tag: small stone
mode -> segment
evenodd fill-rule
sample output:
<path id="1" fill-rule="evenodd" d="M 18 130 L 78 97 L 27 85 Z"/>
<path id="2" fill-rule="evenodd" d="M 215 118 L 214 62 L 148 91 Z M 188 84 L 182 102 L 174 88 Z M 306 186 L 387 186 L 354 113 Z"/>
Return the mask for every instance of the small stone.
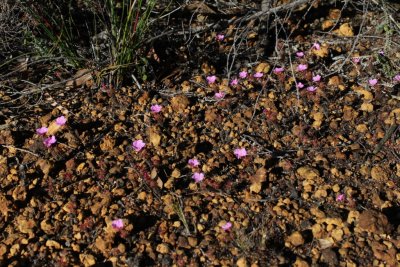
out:
<path id="1" fill-rule="evenodd" d="M 180 247 L 181 247 L 189 249 L 190 247 L 188 243 L 188 242 L 187 238 L 183 236 L 179 236 L 178 239 L 177 245 Z"/>
<path id="2" fill-rule="evenodd" d="M 318 189 L 314 194 L 315 197 L 318 198 L 326 198 L 327 196 L 327 191 L 324 189 Z"/>
<path id="3" fill-rule="evenodd" d="M 332 249 L 323 249 L 321 253 L 321 261 L 326 263 L 330 266 L 337 266 L 339 262 L 336 254 Z"/>
<path id="4" fill-rule="evenodd" d="M 297 169 L 297 174 L 302 178 L 308 180 L 313 180 L 319 177 L 319 173 L 317 169 L 308 166 L 304 166 Z"/>
<path id="5" fill-rule="evenodd" d="M 94 256 L 89 254 L 80 254 L 79 257 L 81 262 L 85 267 L 88 266 L 92 266 L 96 264 L 96 262 Z"/>
<path id="6" fill-rule="evenodd" d="M 300 232 L 297 231 L 293 233 L 286 239 L 288 240 L 285 240 L 294 246 L 299 246 L 303 244 L 304 244 L 305 241 Z"/>
<path id="7" fill-rule="evenodd" d="M 384 181 L 388 180 L 388 175 L 387 173 L 382 167 L 378 166 L 373 166 L 371 170 L 371 175 L 372 179 L 380 181 Z"/>
<path id="8" fill-rule="evenodd" d="M 168 254 L 170 250 L 167 244 L 161 243 L 163 244 L 159 244 L 156 249 L 156 251 L 162 254 Z"/>
<path id="9" fill-rule="evenodd" d="M 188 242 L 191 247 L 196 247 L 198 243 L 197 238 L 193 237 L 188 237 Z"/>
<path id="10" fill-rule="evenodd" d="M 236 263 L 238 267 L 247 267 L 248 265 L 247 266 L 247 262 L 246 258 L 243 257 L 239 259 L 238 260 Z"/>
<path id="11" fill-rule="evenodd" d="M 387 217 L 382 213 L 375 211 L 369 210 L 365 210 L 367 211 L 362 212 L 359 217 L 357 226 L 362 230 L 372 233 L 379 234 L 387 233 L 390 232 L 391 228 L 392 228 L 388 221 Z"/>
<path id="12" fill-rule="evenodd" d="M 297 258 L 294 264 L 292 265 L 295 267 L 309 267 L 309 264 L 304 260 L 298 257 Z"/>
<path id="13" fill-rule="evenodd" d="M 340 186 L 337 184 L 335 184 L 332 188 L 332 190 L 336 193 L 340 191 Z"/>
<path id="14" fill-rule="evenodd" d="M 334 229 L 332 232 L 332 237 L 337 241 L 341 241 L 343 239 L 343 235 L 344 233 L 342 229 Z"/>
<path id="15" fill-rule="evenodd" d="M 52 247 L 56 249 L 60 249 L 61 247 L 61 246 L 57 241 L 51 240 L 47 240 L 46 242 L 46 246 L 48 247 Z"/>

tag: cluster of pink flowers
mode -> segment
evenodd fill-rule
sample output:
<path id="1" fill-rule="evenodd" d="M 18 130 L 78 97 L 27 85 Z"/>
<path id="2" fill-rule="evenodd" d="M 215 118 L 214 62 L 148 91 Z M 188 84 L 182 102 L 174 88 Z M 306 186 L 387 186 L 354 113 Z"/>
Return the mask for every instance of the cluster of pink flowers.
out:
<path id="1" fill-rule="evenodd" d="M 317 89 L 317 87 L 313 86 L 309 86 L 305 89 L 309 92 L 315 92 Z"/>
<path id="2" fill-rule="evenodd" d="M 304 52 L 300 51 L 299 51 L 295 53 L 297 54 L 295 55 L 299 58 L 305 57 L 303 56 L 305 55 Z"/>
<path id="3" fill-rule="evenodd" d="M 307 64 L 299 64 L 297 67 L 297 71 L 302 71 L 300 72 L 307 70 L 308 68 Z"/>
<path id="4" fill-rule="evenodd" d="M 340 194 L 336 197 L 336 201 L 339 202 L 343 202 L 345 200 L 345 196 L 342 192 L 342 194 Z"/>
<path id="5" fill-rule="evenodd" d="M 43 144 L 48 148 L 49 148 L 58 141 L 54 135 L 50 135 L 52 136 L 49 136 L 43 140 Z M 36 129 L 36 133 L 41 136 L 45 136 L 47 134 L 48 130 L 48 128 L 44 126 L 40 127 L 41 128 Z M 55 123 L 59 126 L 63 126 L 65 125 L 67 120 L 64 116 L 59 116 L 61 117 L 56 118 Z"/>
<path id="6" fill-rule="evenodd" d="M 198 183 L 202 181 L 205 177 L 204 173 L 200 172 L 194 172 L 192 176 L 192 177 L 196 183 Z M 200 163 L 197 158 L 193 158 L 188 160 L 188 165 L 193 168 L 197 168 L 200 164 Z"/>
<path id="7" fill-rule="evenodd" d="M 319 75 L 314 76 L 312 78 L 313 82 L 320 82 L 321 78 L 321 76 Z"/>
<path id="8" fill-rule="evenodd" d="M 217 78 L 215 75 L 211 75 L 213 76 L 207 76 L 206 79 L 209 85 L 210 84 L 214 84 L 216 82 Z"/>
<path id="9" fill-rule="evenodd" d="M 154 105 L 153 104 L 150 108 L 151 112 L 153 113 L 157 113 L 161 112 L 162 108 L 163 107 L 157 104 Z"/>
<path id="10" fill-rule="evenodd" d="M 204 178 L 204 173 L 200 172 L 195 172 L 192 176 L 192 177 L 195 181 L 197 183 L 201 182 Z"/>
<path id="11" fill-rule="evenodd" d="M 223 41 L 225 37 L 223 34 L 217 34 L 216 39 L 219 41 Z"/>
<path id="12" fill-rule="evenodd" d="M 247 156 L 247 152 L 245 148 L 236 148 L 234 151 L 234 155 L 238 158 L 236 159 L 240 159 L 246 156 Z"/>
<path id="13" fill-rule="evenodd" d="M 220 100 L 224 98 L 225 97 L 225 93 L 221 91 L 218 91 L 220 92 L 215 93 L 214 97 L 218 100 Z"/>
<path id="14" fill-rule="evenodd" d="M 239 82 L 237 78 L 235 78 L 231 80 L 230 84 L 231 86 L 235 86 L 238 85 Z"/>
<path id="15" fill-rule="evenodd" d="M 257 72 L 252 76 L 255 78 L 259 78 L 263 77 L 263 73 L 261 72 Z"/>
<path id="16" fill-rule="evenodd" d="M 221 228 L 225 231 L 229 231 L 231 229 L 232 225 L 232 223 L 230 222 L 228 222 L 221 226 Z"/>
<path id="17" fill-rule="evenodd" d="M 374 86 L 378 83 L 378 79 L 374 78 L 372 78 L 368 80 L 368 82 L 370 86 Z"/>
<path id="18" fill-rule="evenodd" d="M 145 146 L 146 145 L 144 141 L 140 139 L 133 141 L 132 144 L 132 148 L 137 152 L 141 151 Z"/>
<path id="19" fill-rule="evenodd" d="M 121 219 L 115 219 L 117 220 L 113 220 L 111 225 L 113 229 L 114 229 L 118 231 L 123 229 L 124 225 L 123 220 Z"/>
<path id="20" fill-rule="evenodd" d="M 247 71 L 241 71 L 240 73 L 239 71 L 239 76 L 241 79 L 245 79 L 247 76 L 248 75 Z"/>
<path id="21" fill-rule="evenodd" d="M 284 68 L 282 67 L 278 67 L 274 68 L 273 72 L 276 74 L 282 73 L 284 70 Z"/>
<path id="22" fill-rule="evenodd" d="M 316 50 L 320 50 L 321 47 L 319 43 L 315 42 L 312 47 L 312 48 Z"/>

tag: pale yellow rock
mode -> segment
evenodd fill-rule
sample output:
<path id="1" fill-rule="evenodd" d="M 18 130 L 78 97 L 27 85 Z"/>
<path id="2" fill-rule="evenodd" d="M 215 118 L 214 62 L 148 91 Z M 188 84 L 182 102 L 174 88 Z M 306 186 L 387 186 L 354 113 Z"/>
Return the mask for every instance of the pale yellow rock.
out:
<path id="1" fill-rule="evenodd" d="M 323 44 L 321 45 L 319 50 L 315 49 L 312 49 L 312 53 L 317 56 L 320 57 L 327 57 L 329 54 L 329 48 L 327 44 Z"/>
<path id="2" fill-rule="evenodd" d="M 316 217 L 317 218 L 324 218 L 326 217 L 324 212 L 317 208 L 318 207 L 313 207 L 310 209 L 310 213 Z"/>
<path id="3" fill-rule="evenodd" d="M 343 239 L 343 235 L 344 233 L 342 229 L 334 229 L 332 232 L 332 237 L 338 242 L 342 240 Z"/>
<path id="4" fill-rule="evenodd" d="M 175 178 L 179 178 L 181 175 L 181 173 L 179 169 L 176 168 L 172 171 L 171 176 L 171 177 Z"/>
<path id="5" fill-rule="evenodd" d="M 322 250 L 330 247 L 334 245 L 334 241 L 333 238 L 329 237 L 328 238 L 318 239 L 320 249 Z"/>
<path id="6" fill-rule="evenodd" d="M 364 133 L 368 131 L 368 129 L 367 125 L 363 124 L 360 124 L 356 126 L 356 130 L 361 133 Z"/>
<path id="7" fill-rule="evenodd" d="M 158 127 L 153 126 L 148 128 L 148 134 L 150 142 L 154 145 L 152 146 L 159 146 L 159 145 L 161 141 L 161 136 L 159 132 L 160 132 L 158 128 Z"/>
<path id="8" fill-rule="evenodd" d="M 347 222 L 348 224 L 352 224 L 353 222 L 358 220 L 360 213 L 358 211 L 350 210 L 347 218 Z"/>
<path id="9" fill-rule="evenodd" d="M 13 244 L 15 245 L 11 245 L 13 246 L 11 247 L 9 252 L 10 256 L 15 256 L 20 250 L 20 245 L 18 244 Z"/>
<path id="10" fill-rule="evenodd" d="M 156 251 L 162 254 L 167 254 L 171 251 L 170 250 L 167 244 L 162 243 L 162 244 L 157 245 Z"/>
<path id="11" fill-rule="evenodd" d="M 0 260 L 1 258 L 1 257 L 7 253 L 7 246 L 4 244 L 0 243 Z"/>
<path id="12" fill-rule="evenodd" d="M 56 249 L 60 249 L 61 247 L 61 246 L 57 241 L 51 240 L 47 240 L 46 242 L 46 246 L 48 247 L 52 247 Z"/>
<path id="13" fill-rule="evenodd" d="M 197 238 L 193 237 L 188 237 L 188 242 L 191 247 L 196 247 L 198 243 Z"/>
<path id="14" fill-rule="evenodd" d="M 387 173 L 382 167 L 378 166 L 373 166 L 371 170 L 371 175 L 372 179 L 380 181 L 386 181 L 388 179 L 388 175 Z"/>
<path id="15" fill-rule="evenodd" d="M 324 230 L 321 224 L 314 224 L 311 228 L 313 235 L 313 237 L 319 239 L 317 238 L 322 238 L 324 233 Z"/>
<path id="16" fill-rule="evenodd" d="M 81 262 L 85 267 L 88 266 L 92 266 L 96 264 L 96 261 L 93 255 L 87 254 L 80 254 L 79 257 Z"/>
<path id="17" fill-rule="evenodd" d="M 370 103 L 363 103 L 360 108 L 362 111 L 371 112 L 374 110 L 374 106 Z"/>
<path id="18" fill-rule="evenodd" d="M 364 87 L 356 86 L 355 85 L 351 87 L 356 93 L 363 95 L 363 99 L 366 100 L 373 100 L 373 94 L 369 91 L 363 88 Z"/>
<path id="19" fill-rule="evenodd" d="M 335 184 L 332 188 L 332 190 L 336 193 L 340 191 L 340 186 L 337 184 Z"/>
<path id="20" fill-rule="evenodd" d="M 268 73 L 271 67 L 270 66 L 268 63 L 261 63 L 255 68 L 255 72 L 257 72 Z"/>
<path id="21" fill-rule="evenodd" d="M 329 225 L 343 226 L 343 223 L 341 219 L 339 218 L 324 218 L 322 219 L 318 219 L 317 222 L 320 223 L 325 223 Z"/>
<path id="22" fill-rule="evenodd" d="M 237 263 L 236 261 L 237 267 L 246 267 L 248 266 L 246 258 L 242 257 L 243 258 L 238 259 Z"/>
<path id="23" fill-rule="evenodd" d="M 341 25 L 340 25 L 339 29 L 335 30 L 334 32 L 340 36 L 349 37 L 355 36 L 352 28 L 350 24 L 349 23 L 345 23 Z"/>
<path id="24" fill-rule="evenodd" d="M 324 189 L 319 189 L 315 192 L 314 197 L 319 198 L 326 198 L 327 196 L 327 191 Z"/>
<path id="25" fill-rule="evenodd" d="M 291 244 L 291 245 L 295 246 L 299 246 L 303 244 L 304 244 L 304 239 L 301 234 L 301 233 L 297 231 L 293 233 L 286 239 L 288 240 L 285 240 Z"/>
<path id="26" fill-rule="evenodd" d="M 304 260 L 298 257 L 297 258 L 293 265 L 295 267 L 309 267 L 309 264 Z"/>
<path id="27" fill-rule="evenodd" d="M 313 114 L 313 120 L 314 118 L 313 126 L 315 129 L 319 129 L 323 121 L 324 116 L 322 112 L 317 112 Z"/>
<path id="28" fill-rule="evenodd" d="M 298 168 L 296 172 L 301 177 L 308 180 L 313 180 L 319 177 L 319 171 L 314 168 L 308 166 L 305 166 Z"/>

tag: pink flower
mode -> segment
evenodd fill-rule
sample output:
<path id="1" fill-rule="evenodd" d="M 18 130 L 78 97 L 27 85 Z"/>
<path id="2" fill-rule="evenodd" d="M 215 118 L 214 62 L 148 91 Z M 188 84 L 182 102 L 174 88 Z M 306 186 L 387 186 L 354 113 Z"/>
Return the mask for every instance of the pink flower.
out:
<path id="1" fill-rule="evenodd" d="M 63 116 L 61 116 L 56 119 L 56 124 L 60 126 L 61 126 L 65 125 L 66 121 L 67 121 L 65 117 Z"/>
<path id="2" fill-rule="evenodd" d="M 235 86 L 238 85 L 238 80 L 239 79 L 236 78 L 232 79 L 232 81 L 230 83 L 231 86 Z"/>
<path id="3" fill-rule="evenodd" d="M 304 84 L 300 82 L 298 82 L 297 85 L 298 88 L 300 89 L 304 88 Z"/>
<path id="4" fill-rule="evenodd" d="M 39 135 L 43 135 L 47 133 L 48 129 L 47 127 L 43 127 L 36 129 L 36 133 Z"/>
<path id="5" fill-rule="evenodd" d="M 123 229 L 124 225 L 123 220 L 121 219 L 115 219 L 117 220 L 113 220 L 111 226 L 112 224 L 113 229 L 118 230 L 119 230 Z"/>
<path id="6" fill-rule="evenodd" d="M 237 158 L 238 159 L 239 159 L 246 156 L 247 154 L 247 152 L 245 148 L 238 148 L 234 150 L 234 154 Z"/>
<path id="7" fill-rule="evenodd" d="M 206 79 L 208 83 L 208 84 L 212 84 L 215 83 L 216 79 L 216 76 L 212 75 L 214 76 L 207 76 Z"/>
<path id="8" fill-rule="evenodd" d="M 345 195 L 344 194 L 340 194 L 336 197 L 336 201 L 339 202 L 341 202 L 345 200 Z"/>
<path id="9" fill-rule="evenodd" d="M 43 142 L 46 147 L 48 148 L 52 146 L 52 145 L 56 143 L 56 137 L 54 136 L 50 136 L 52 137 L 49 137 L 45 139 L 44 140 Z"/>
<path id="10" fill-rule="evenodd" d="M 228 222 L 221 226 L 221 228 L 225 231 L 229 231 L 231 229 L 232 225 L 232 223 L 230 222 Z"/>
<path id="11" fill-rule="evenodd" d="M 158 113 L 162 110 L 162 106 L 161 106 L 157 104 L 153 105 L 152 104 L 151 108 L 150 108 L 153 113 Z"/>
<path id="12" fill-rule="evenodd" d="M 358 57 L 353 57 L 352 60 L 354 63 L 359 63 L 360 62 L 360 58 Z"/>
<path id="13" fill-rule="evenodd" d="M 313 48 L 317 50 L 320 50 L 320 44 L 316 42 L 315 42 L 312 47 Z"/>
<path id="14" fill-rule="evenodd" d="M 247 71 L 242 71 L 239 73 L 239 77 L 242 79 L 246 78 L 248 74 Z"/>
<path id="15" fill-rule="evenodd" d="M 307 70 L 308 66 L 305 64 L 300 64 L 299 66 L 298 64 L 297 71 L 303 71 Z"/>
<path id="16" fill-rule="evenodd" d="M 133 149 L 137 152 L 138 152 L 144 148 L 145 146 L 145 142 L 144 144 L 143 140 L 139 139 L 140 140 L 135 140 L 132 144 Z"/>
<path id="17" fill-rule="evenodd" d="M 220 41 L 224 40 L 225 36 L 222 34 L 218 34 L 216 37 L 217 40 Z"/>
<path id="18" fill-rule="evenodd" d="M 319 82 L 321 80 L 321 76 L 319 75 L 315 75 L 317 76 L 312 77 L 312 80 L 315 82 Z"/>
<path id="19" fill-rule="evenodd" d="M 214 97 L 218 100 L 223 99 L 225 95 L 225 93 L 223 92 L 219 92 L 215 93 Z"/>
<path id="20" fill-rule="evenodd" d="M 276 68 L 272 71 L 276 74 L 280 73 L 284 71 L 284 68 L 282 67 L 278 67 Z"/>
<path id="21" fill-rule="evenodd" d="M 299 58 L 305 57 L 304 56 L 304 52 L 300 51 L 298 52 L 296 52 L 296 56 Z"/>
<path id="22" fill-rule="evenodd" d="M 190 159 L 188 160 L 188 164 L 192 167 L 196 167 L 200 165 L 200 162 L 195 158 Z"/>
<path id="23" fill-rule="evenodd" d="M 255 78 L 259 78 L 263 77 L 263 73 L 259 72 L 257 72 L 252 76 Z"/>
<path id="24" fill-rule="evenodd" d="M 204 173 L 195 172 L 192 177 L 195 181 L 197 183 L 203 180 L 204 178 Z"/>
<path id="25" fill-rule="evenodd" d="M 306 90 L 309 92 L 313 92 L 317 90 L 317 87 L 313 86 L 309 86 L 309 88 L 308 86 Z"/>
<path id="26" fill-rule="evenodd" d="M 374 86 L 378 83 L 378 80 L 374 78 L 375 79 L 369 79 L 368 81 L 369 85 Z"/>
<path id="27" fill-rule="evenodd" d="M 398 74 L 394 76 L 393 80 L 399 82 L 400 82 L 400 74 Z"/>

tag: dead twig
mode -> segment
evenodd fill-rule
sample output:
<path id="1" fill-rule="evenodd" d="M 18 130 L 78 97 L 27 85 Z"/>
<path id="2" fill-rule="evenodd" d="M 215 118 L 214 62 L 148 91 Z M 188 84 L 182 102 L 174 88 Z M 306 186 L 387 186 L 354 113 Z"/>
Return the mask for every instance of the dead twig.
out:
<path id="1" fill-rule="evenodd" d="M 377 154 L 383 147 L 383 146 L 386 142 L 393 134 L 395 131 L 397 127 L 399 127 L 395 122 L 388 130 L 385 135 L 381 140 L 376 147 L 373 152 L 373 154 Z"/>
<path id="2" fill-rule="evenodd" d="M 23 152 L 28 153 L 34 156 L 39 157 L 40 157 L 39 155 L 35 153 L 25 149 L 15 147 L 15 146 L 10 145 L 0 144 L 0 146 L 11 149 L 13 149 Z"/>
<path id="3" fill-rule="evenodd" d="M 305 4 L 312 1 L 310 0 L 297 0 L 291 3 L 268 9 L 263 11 L 264 10 L 255 13 L 251 15 L 240 18 L 233 20 L 234 23 L 242 22 L 264 17 L 266 17 L 271 14 L 295 8 L 304 4 Z"/>

